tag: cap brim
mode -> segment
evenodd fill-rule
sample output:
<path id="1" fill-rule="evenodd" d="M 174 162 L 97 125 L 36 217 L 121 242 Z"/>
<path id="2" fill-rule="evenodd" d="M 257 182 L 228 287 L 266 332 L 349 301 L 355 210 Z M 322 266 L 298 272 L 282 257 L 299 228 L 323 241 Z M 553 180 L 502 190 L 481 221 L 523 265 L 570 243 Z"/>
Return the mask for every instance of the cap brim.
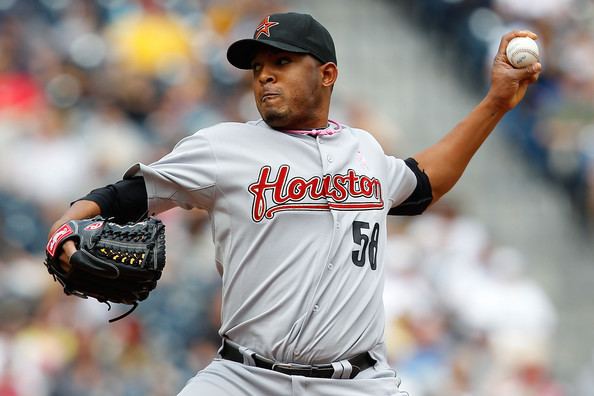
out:
<path id="1" fill-rule="evenodd" d="M 286 51 L 300 53 L 309 53 L 309 51 L 289 44 L 272 40 L 244 39 L 237 41 L 230 45 L 227 51 L 227 59 L 232 65 L 240 69 L 252 69 L 252 60 L 258 50 L 265 46 L 276 48 Z"/>

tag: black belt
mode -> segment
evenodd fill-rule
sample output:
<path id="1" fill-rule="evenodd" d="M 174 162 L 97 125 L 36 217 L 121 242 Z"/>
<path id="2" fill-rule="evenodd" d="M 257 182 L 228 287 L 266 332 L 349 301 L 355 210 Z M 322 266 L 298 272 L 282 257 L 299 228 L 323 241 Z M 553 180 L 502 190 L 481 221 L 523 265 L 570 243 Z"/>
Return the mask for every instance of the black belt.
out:
<path id="1" fill-rule="evenodd" d="M 248 354 L 253 360 L 256 367 L 263 368 L 283 373 L 289 375 L 298 375 L 307 377 L 326 378 L 353 378 L 362 371 L 375 365 L 376 361 L 370 356 L 367 351 L 347 360 L 333 364 L 309 365 L 305 365 L 293 363 L 280 363 L 262 356 L 255 353 Z M 220 352 L 222 358 L 240 363 L 244 363 L 244 356 L 237 345 L 223 338 L 223 345 Z M 351 367 L 345 366 L 343 362 L 348 362 Z M 340 369 L 340 373 L 336 372 Z"/>

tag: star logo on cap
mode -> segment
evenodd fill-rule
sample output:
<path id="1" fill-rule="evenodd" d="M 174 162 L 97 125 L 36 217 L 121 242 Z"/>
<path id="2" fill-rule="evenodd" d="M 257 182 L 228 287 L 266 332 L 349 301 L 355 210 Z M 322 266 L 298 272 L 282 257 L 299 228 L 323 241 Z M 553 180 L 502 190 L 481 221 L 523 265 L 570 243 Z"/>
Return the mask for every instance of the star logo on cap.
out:
<path id="1" fill-rule="evenodd" d="M 268 16 L 262 20 L 256 29 L 254 38 L 257 39 L 263 34 L 267 36 L 268 37 L 270 37 L 270 28 L 280 24 L 277 22 L 271 22 L 270 20 L 270 16 Z"/>

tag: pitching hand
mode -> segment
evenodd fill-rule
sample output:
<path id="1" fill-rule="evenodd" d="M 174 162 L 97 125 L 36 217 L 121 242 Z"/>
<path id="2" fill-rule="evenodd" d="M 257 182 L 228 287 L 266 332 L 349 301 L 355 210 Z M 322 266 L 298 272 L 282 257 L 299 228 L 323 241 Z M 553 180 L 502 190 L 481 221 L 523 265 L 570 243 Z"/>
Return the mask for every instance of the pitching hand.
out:
<path id="1" fill-rule="evenodd" d="M 504 110 L 509 110 L 515 107 L 523 98 L 529 85 L 537 81 L 543 66 L 538 62 L 524 68 L 516 69 L 509 62 L 506 55 L 506 50 L 507 46 L 512 39 L 516 37 L 528 37 L 536 40 L 538 36 L 534 33 L 529 31 L 513 31 L 503 36 L 493 63 L 491 74 L 491 86 L 488 95 L 498 103 Z"/>

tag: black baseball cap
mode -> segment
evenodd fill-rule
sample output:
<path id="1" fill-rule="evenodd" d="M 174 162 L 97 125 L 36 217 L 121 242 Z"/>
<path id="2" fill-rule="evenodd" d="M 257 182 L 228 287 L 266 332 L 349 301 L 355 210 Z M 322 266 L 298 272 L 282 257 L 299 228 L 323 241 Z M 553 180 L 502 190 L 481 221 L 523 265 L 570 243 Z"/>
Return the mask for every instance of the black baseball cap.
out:
<path id="1" fill-rule="evenodd" d="M 245 39 L 239 40 L 230 45 L 227 52 L 227 59 L 234 66 L 240 69 L 251 69 L 251 63 L 258 49 L 265 45 L 291 52 L 310 54 L 323 63 L 333 62 L 337 63 L 334 43 L 329 31 L 309 14 L 304 14 L 291 12 L 274 14 L 265 17 L 256 28 L 252 39 Z"/>

